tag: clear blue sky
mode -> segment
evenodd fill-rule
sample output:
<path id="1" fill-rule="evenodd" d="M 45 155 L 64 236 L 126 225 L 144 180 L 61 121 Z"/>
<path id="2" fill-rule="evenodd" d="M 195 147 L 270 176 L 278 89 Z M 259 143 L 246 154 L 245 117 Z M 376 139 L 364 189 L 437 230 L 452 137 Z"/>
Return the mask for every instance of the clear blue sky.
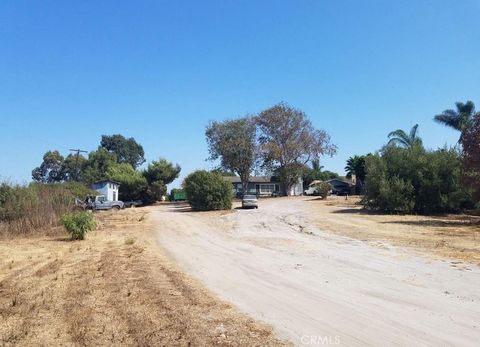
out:
<path id="1" fill-rule="evenodd" d="M 0 177 L 21 182 L 29 181 L 31 169 L 40 163 L 43 152 L 56 148 L 66 155 L 69 148 L 96 149 L 101 135 L 119 133 L 134 138 L 144 146 L 148 161 L 163 157 L 180 164 L 184 175 L 197 168 L 209 168 L 204 130 L 208 121 L 258 112 L 282 100 L 305 111 L 315 125 L 328 131 L 340 150 L 334 158 L 322 158 L 324 168 L 342 173 L 348 156 L 375 151 L 385 143 L 387 132 L 399 128 L 408 129 L 417 122 L 426 146 L 433 148 L 457 142 L 458 134 L 433 122 L 431 117 L 459 101 L 470 99 L 480 105 L 480 0 L 345 1 L 126 1 L 40 1 L 2 0 L 0 6 Z"/>

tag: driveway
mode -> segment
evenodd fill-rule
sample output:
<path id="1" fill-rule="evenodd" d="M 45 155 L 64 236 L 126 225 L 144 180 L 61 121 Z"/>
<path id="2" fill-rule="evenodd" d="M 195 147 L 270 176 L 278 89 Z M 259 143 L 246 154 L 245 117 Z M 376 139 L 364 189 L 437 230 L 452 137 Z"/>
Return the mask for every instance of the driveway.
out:
<path id="1" fill-rule="evenodd" d="M 475 265 L 460 269 L 451 268 L 450 263 L 420 256 L 405 248 L 398 248 L 386 244 L 374 246 L 358 240 L 325 232 L 314 226 L 307 213 L 307 198 L 279 198 L 260 201 L 259 210 L 237 210 L 222 212 L 191 212 L 183 205 L 164 205 L 151 214 L 157 226 L 157 241 L 188 274 L 197 279 L 217 295 L 253 317 L 272 325 L 280 337 L 289 339 L 296 345 L 344 345 L 353 346 L 374 345 L 477 346 L 480 338 L 480 269 Z M 335 218 L 348 218 L 339 213 Z"/>

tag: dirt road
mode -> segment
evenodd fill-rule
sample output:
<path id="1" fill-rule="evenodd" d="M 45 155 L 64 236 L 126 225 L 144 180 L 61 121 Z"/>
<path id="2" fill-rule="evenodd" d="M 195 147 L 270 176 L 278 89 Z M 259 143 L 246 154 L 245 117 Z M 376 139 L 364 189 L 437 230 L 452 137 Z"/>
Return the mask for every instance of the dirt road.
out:
<path id="1" fill-rule="evenodd" d="M 480 338 L 480 270 L 478 266 L 420 256 L 407 248 L 395 247 L 385 243 L 373 244 L 338 234 L 342 224 L 349 230 L 355 223 L 355 215 L 335 214 L 336 234 L 319 228 L 318 215 L 308 217 L 312 211 L 307 198 L 279 198 L 261 201 L 259 210 L 236 210 L 225 212 L 194 213 L 179 205 L 160 208 L 152 213 L 152 219 L 157 225 L 157 241 L 187 272 L 205 284 L 207 288 L 253 317 L 273 325 L 280 337 L 287 338 L 297 345 L 317 345 L 336 344 L 352 346 L 369 345 L 432 345 L 478 346 Z M 383 224 L 376 224 L 385 228 L 396 227 Z"/>
<path id="2" fill-rule="evenodd" d="M 233 309 L 231 305 L 220 301 L 202 287 L 179 271 L 177 265 L 171 262 L 157 245 L 152 233 L 148 219 L 148 208 L 96 213 L 100 226 L 95 232 L 89 233 L 84 241 L 70 241 L 61 233 L 57 236 L 35 236 L 0 241 L 0 346 L 215 346 L 284 346 L 283 342 L 276 339 L 270 328 L 260 324 Z"/>

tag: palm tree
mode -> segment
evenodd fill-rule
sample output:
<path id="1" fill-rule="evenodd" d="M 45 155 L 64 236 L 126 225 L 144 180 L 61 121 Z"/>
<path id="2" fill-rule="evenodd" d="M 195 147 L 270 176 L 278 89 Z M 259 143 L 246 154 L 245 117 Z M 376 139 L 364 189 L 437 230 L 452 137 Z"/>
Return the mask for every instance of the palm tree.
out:
<path id="1" fill-rule="evenodd" d="M 434 120 L 439 123 L 452 128 L 459 131 L 463 132 L 472 122 L 473 118 L 475 114 L 475 104 L 471 101 L 467 101 L 466 103 L 458 102 L 455 103 L 456 107 L 456 111 L 451 109 L 446 110 L 439 114 L 434 117 Z"/>
<path id="2" fill-rule="evenodd" d="M 363 181 L 365 180 L 365 160 L 366 156 L 360 156 L 356 155 L 354 156 L 349 158 L 346 163 L 347 163 L 345 170 L 347 173 L 347 177 L 350 178 L 355 174 L 358 180 Z"/>
<path id="3" fill-rule="evenodd" d="M 416 145 L 422 145 L 422 141 L 418 134 L 418 124 L 415 124 L 410 131 L 408 135 L 404 130 L 398 129 L 388 134 L 389 141 L 387 145 L 397 145 L 406 148 L 410 148 Z"/>
<path id="4" fill-rule="evenodd" d="M 316 158 L 311 161 L 312 165 L 312 168 L 314 171 L 321 172 L 321 170 L 322 170 L 324 166 L 320 165 L 320 159 L 318 158 Z"/>

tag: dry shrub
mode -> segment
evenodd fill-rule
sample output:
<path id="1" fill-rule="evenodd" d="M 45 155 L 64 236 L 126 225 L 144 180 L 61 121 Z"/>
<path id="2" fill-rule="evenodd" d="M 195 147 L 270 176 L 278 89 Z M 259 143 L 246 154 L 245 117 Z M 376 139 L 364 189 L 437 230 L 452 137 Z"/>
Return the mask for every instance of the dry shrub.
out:
<path id="1" fill-rule="evenodd" d="M 59 225 L 59 217 L 63 214 L 71 211 L 74 206 L 75 197 L 87 195 L 89 190 L 80 184 L 71 182 L 59 184 L 44 184 L 34 183 L 27 185 L 9 184 L 4 182 L 0 184 L 0 237 L 8 237 L 26 235 L 47 230 L 51 228 Z"/>

